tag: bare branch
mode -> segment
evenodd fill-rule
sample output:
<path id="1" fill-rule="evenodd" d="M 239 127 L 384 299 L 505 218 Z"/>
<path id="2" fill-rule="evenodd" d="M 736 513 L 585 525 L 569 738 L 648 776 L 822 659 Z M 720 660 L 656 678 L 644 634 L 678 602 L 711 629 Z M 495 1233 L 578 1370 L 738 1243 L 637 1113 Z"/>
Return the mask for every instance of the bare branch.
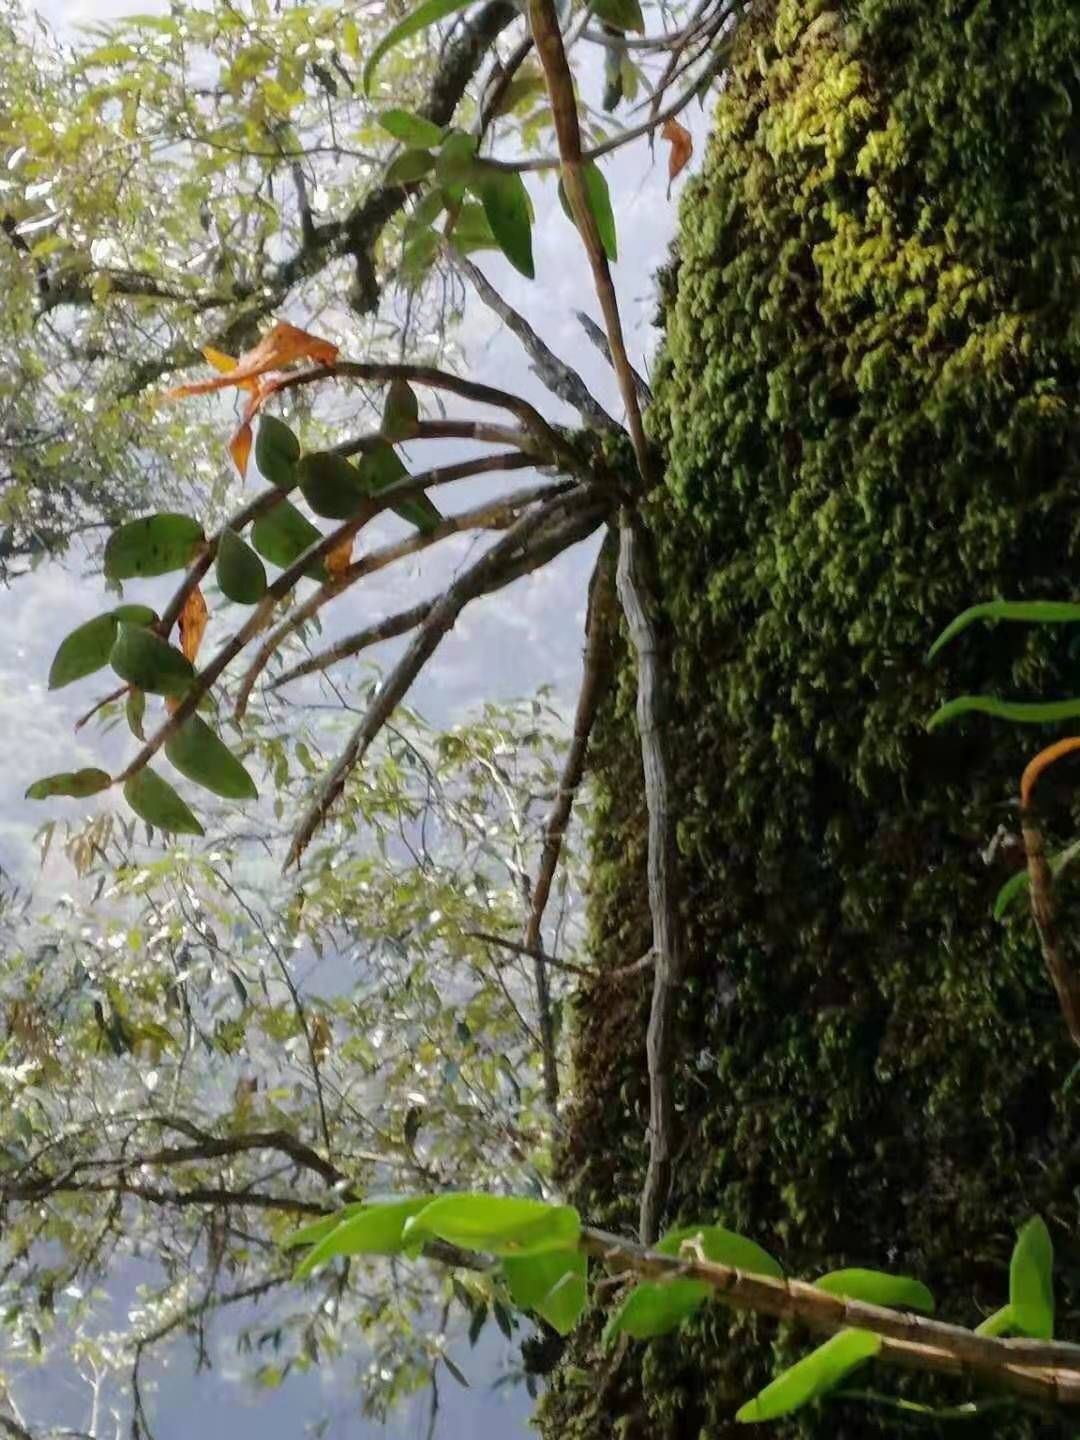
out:
<path id="1" fill-rule="evenodd" d="M 542 950 L 542 924 L 575 796 L 583 776 L 590 735 L 597 710 L 610 677 L 614 615 L 614 532 L 610 530 L 598 556 L 590 584 L 583 675 L 574 719 L 572 740 L 560 779 L 557 794 L 545 827 L 542 852 L 524 935 L 524 950 L 533 956 L 544 1073 L 545 1099 L 552 1112 L 558 1103 L 559 1083 L 546 963 Z"/>
<path id="2" fill-rule="evenodd" d="M 192 682 L 179 704 L 121 774 L 114 778 L 113 784 L 122 784 L 147 765 L 157 751 L 185 722 L 227 666 L 262 628 L 276 603 L 292 590 L 312 564 L 322 559 L 385 509 L 436 486 L 469 477 L 474 473 L 474 462 L 468 461 L 402 479 L 362 502 L 355 516 L 324 536 L 307 550 L 269 586 L 263 598 L 247 620 Z M 280 492 L 272 491 L 258 499 L 271 498 Z"/>
<path id="3" fill-rule="evenodd" d="M 342 791 L 350 773 L 361 760 L 382 727 L 469 601 L 486 591 L 539 567 L 595 530 L 609 504 L 591 492 L 581 490 L 527 514 L 473 566 L 464 572 L 433 605 L 408 650 L 384 681 L 356 730 L 297 827 L 284 866 L 298 863 L 306 847 Z M 564 512 L 546 534 L 536 535 L 541 526 L 546 527 L 556 509 Z M 535 534 L 534 545 L 528 543 Z"/>
<path id="4" fill-rule="evenodd" d="M 675 1003 L 685 967 L 685 940 L 680 912 L 678 856 L 673 803 L 673 769 L 670 751 L 671 666 L 652 539 L 640 515 L 626 508 L 622 517 L 617 581 L 620 600 L 637 658 L 637 720 L 643 765 L 648 816 L 648 895 L 653 928 L 654 982 L 646 1045 L 650 1086 L 649 1159 L 640 1205 L 640 1236 L 645 1245 L 655 1241 L 670 1185 L 676 1111 L 674 1093 Z"/>
<path id="5" fill-rule="evenodd" d="M 445 519 L 428 531 L 418 531 L 399 541 L 363 556 L 353 562 L 292 611 L 264 642 L 240 683 L 234 713 L 236 719 L 242 719 L 255 681 L 285 640 L 315 615 L 321 608 L 367 575 L 374 573 L 407 556 L 418 553 L 457 533 L 472 529 L 503 529 L 513 523 L 527 506 L 565 493 L 572 482 L 559 482 L 524 489 Z M 483 469 L 520 469 L 533 463 L 526 455 L 490 456 L 491 464 L 483 464 Z"/>
<path id="6" fill-rule="evenodd" d="M 578 411 L 585 423 L 604 430 L 618 431 L 622 430 L 593 396 L 578 373 L 555 355 L 523 316 L 501 297 L 480 269 L 465 257 L 452 254 L 453 263 L 467 277 L 481 299 L 506 325 L 519 340 L 533 361 L 536 374 L 551 392 Z"/>
<path id="7" fill-rule="evenodd" d="M 584 312 L 579 310 L 574 313 L 589 339 L 604 357 L 608 364 L 613 366 L 610 348 L 604 331 Z M 635 368 L 631 367 L 633 381 L 640 404 L 647 407 L 652 401 L 651 387 Z"/>

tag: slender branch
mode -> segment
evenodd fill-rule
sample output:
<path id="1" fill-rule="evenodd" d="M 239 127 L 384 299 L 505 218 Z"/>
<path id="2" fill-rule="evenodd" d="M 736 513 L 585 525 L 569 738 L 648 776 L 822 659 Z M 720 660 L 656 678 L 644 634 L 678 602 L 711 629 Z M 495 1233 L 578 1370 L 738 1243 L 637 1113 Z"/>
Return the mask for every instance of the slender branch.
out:
<path id="1" fill-rule="evenodd" d="M 522 314 L 502 298 L 480 269 L 465 257 L 453 254 L 453 264 L 467 277 L 481 299 L 506 325 L 519 340 L 534 362 L 535 372 L 548 389 L 560 399 L 578 411 L 585 423 L 604 430 L 617 431 L 622 430 L 590 392 L 579 374 L 552 352 Z"/>
<path id="2" fill-rule="evenodd" d="M 558 969 L 585 979 L 595 979 L 598 972 L 585 966 L 552 955 L 537 949 L 481 929 L 468 929 L 464 933 L 468 936 L 521 957 L 533 959 L 541 958 L 545 965 Z"/>
<path id="3" fill-rule="evenodd" d="M 623 335 L 616 294 L 586 185 L 576 98 L 554 0 L 529 0 L 529 14 L 534 38 L 550 98 L 566 196 L 588 258 L 609 341 L 613 364 L 623 401 L 642 485 L 646 492 L 652 488 L 652 464 Z"/>
<path id="4" fill-rule="evenodd" d="M 622 516 L 617 582 L 619 596 L 637 658 L 637 721 L 643 766 L 648 820 L 648 897 L 653 929 L 654 981 L 646 1044 L 650 1088 L 649 1159 L 640 1202 L 640 1237 L 646 1245 L 655 1241 L 670 1185 L 676 1114 L 674 1084 L 676 998 L 685 967 L 685 940 L 680 912 L 678 857 L 673 799 L 674 793 L 672 756 L 670 751 L 671 667 L 652 538 L 640 516 L 627 507 Z"/>
<path id="5" fill-rule="evenodd" d="M 600 352 L 609 365 L 614 366 L 607 338 L 602 329 L 584 311 L 575 311 L 578 320 L 589 339 Z M 637 370 L 631 367 L 632 378 L 639 401 L 642 406 L 648 406 L 652 401 L 652 391 L 648 383 Z"/>
<path id="6" fill-rule="evenodd" d="M 658 1279 L 690 1278 L 706 1282 L 718 1302 L 730 1308 L 787 1320 L 798 1320 L 817 1332 L 833 1333 L 853 1327 L 882 1336 L 881 1360 L 910 1368 L 979 1379 L 1048 1406 L 1080 1406 L 1080 1346 L 1066 1343 L 989 1338 L 952 1324 L 835 1295 L 807 1283 L 740 1271 L 685 1252 L 682 1256 L 662 1255 L 617 1236 L 588 1227 L 582 1229 L 581 1246 L 589 1255 L 640 1276 Z"/>
<path id="7" fill-rule="evenodd" d="M 519 575 L 539 567 L 595 530 L 607 506 L 588 493 L 576 495 L 578 509 L 570 508 L 566 518 L 530 546 L 526 543 L 548 521 L 555 506 L 566 509 L 575 498 L 575 494 L 524 515 L 474 566 L 464 572 L 434 604 L 405 654 L 386 678 L 339 758 L 297 827 L 284 866 L 298 863 L 309 841 L 325 819 L 355 766 L 360 763 L 378 733 L 469 601 L 504 581 L 507 570 L 520 561 Z"/>
<path id="8" fill-rule="evenodd" d="M 418 553 L 455 534 L 472 529 L 502 529 L 513 523 L 527 506 L 566 493 L 569 481 L 524 489 L 445 519 L 428 531 L 417 531 L 405 538 L 361 557 L 322 585 L 319 590 L 291 612 L 264 642 L 240 683 L 234 713 L 236 720 L 242 719 L 255 682 L 280 646 L 325 605 L 363 578 L 384 568 L 407 556 Z M 483 470 L 524 468 L 532 463 L 527 455 L 492 456 Z"/>
<path id="9" fill-rule="evenodd" d="M 406 609 L 392 614 L 342 638 L 333 645 L 308 657 L 274 679 L 269 688 L 274 691 L 310 674 L 322 672 L 345 659 L 350 658 L 378 643 L 406 633 L 425 623 L 434 610 L 439 597 L 433 597 Z M 533 568 L 530 555 L 522 558 L 522 564 L 508 565 L 482 593 L 489 593 L 502 588 Z"/>
<path id="10" fill-rule="evenodd" d="M 510 445 L 521 451 L 531 451 L 534 445 L 532 437 L 518 429 L 465 419 L 418 420 L 415 431 L 408 436 L 409 442 L 433 439 L 467 439 L 489 444 Z M 385 437 L 380 433 L 374 433 L 343 442 L 333 448 L 333 452 L 346 458 L 386 444 Z"/>
<path id="11" fill-rule="evenodd" d="M 249 618 L 196 677 L 177 707 L 121 774 L 114 778 L 113 784 L 122 784 L 147 765 L 154 755 L 194 712 L 199 702 L 230 663 L 262 628 L 276 603 L 292 590 L 312 564 L 322 559 L 333 549 L 355 534 L 369 521 L 385 509 L 435 486 L 466 478 L 474 473 L 473 462 L 468 461 L 399 480 L 362 502 L 355 516 L 324 536 L 307 550 L 271 584 Z"/>
<path id="12" fill-rule="evenodd" d="M 542 1048 L 546 1105 L 553 1111 L 557 1108 L 559 1089 L 554 1030 L 545 957 L 542 951 L 542 924 L 576 793 L 583 777 L 590 735 L 597 711 L 610 676 L 612 627 L 614 620 L 614 531 L 609 531 L 596 562 L 590 584 L 582 681 L 575 713 L 572 737 L 552 809 L 545 826 L 543 846 L 524 935 L 524 948 L 532 955 Z"/>

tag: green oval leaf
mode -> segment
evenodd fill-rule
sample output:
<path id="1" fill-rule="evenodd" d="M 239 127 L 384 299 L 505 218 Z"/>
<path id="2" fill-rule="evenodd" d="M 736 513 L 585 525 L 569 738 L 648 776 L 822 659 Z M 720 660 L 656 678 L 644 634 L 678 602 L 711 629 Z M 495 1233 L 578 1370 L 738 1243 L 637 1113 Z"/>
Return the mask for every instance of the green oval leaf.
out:
<path id="1" fill-rule="evenodd" d="M 121 623 L 109 657 L 110 664 L 120 678 L 142 690 L 156 694 L 175 695 L 184 694 L 194 676 L 194 668 L 184 655 L 151 630 L 142 627 Z"/>
<path id="2" fill-rule="evenodd" d="M 344 1207 L 289 1234 L 280 1242 L 283 1249 L 287 1249 L 318 1244 L 345 1220 L 369 1207 L 369 1202 L 355 1202 Z"/>
<path id="3" fill-rule="evenodd" d="M 617 260 L 617 243 L 615 219 L 606 178 L 595 162 L 587 161 L 583 166 L 583 174 L 588 198 L 606 256 L 611 263 Z M 571 223 L 575 223 L 562 178 L 558 183 L 558 195 L 564 212 Z"/>
<path id="4" fill-rule="evenodd" d="M 470 0 L 427 0 L 389 31 L 377 44 L 366 64 L 363 73 L 363 87 L 366 94 L 370 93 L 371 83 L 375 72 L 382 59 L 390 50 L 409 38 L 459 10 L 465 8 Z"/>
<path id="5" fill-rule="evenodd" d="M 192 518 L 181 514 L 160 513 L 129 522 L 112 533 L 105 547 L 104 574 L 110 580 L 152 577 L 187 567 L 205 537 L 202 526 Z"/>
<path id="6" fill-rule="evenodd" d="M 367 497 L 367 489 L 357 468 L 344 457 L 332 452 L 311 452 L 304 455 L 297 466 L 300 488 L 305 500 L 314 513 L 324 518 L 346 520 L 356 515 Z"/>
<path id="7" fill-rule="evenodd" d="M 440 183 L 447 196 L 454 202 L 459 202 L 463 199 L 465 185 L 475 177 L 479 167 L 477 159 L 477 138 L 456 129 L 448 134 L 439 150 L 436 160 L 436 172 Z"/>
<path id="8" fill-rule="evenodd" d="M 51 665 L 48 680 L 49 689 L 59 689 L 102 668 L 107 664 L 116 639 L 118 622 L 122 621 L 143 626 L 153 623 L 157 618 L 155 612 L 145 605 L 126 605 L 84 623 L 69 634 L 60 644 Z"/>
<path id="9" fill-rule="evenodd" d="M 624 1333 L 636 1339 L 649 1339 L 668 1333 L 692 1315 L 708 1298 L 710 1287 L 703 1281 L 677 1279 L 666 1282 L 641 1282 L 632 1289 L 608 1321 L 604 1331 L 604 1343 L 610 1345 L 618 1335 Z"/>
<path id="10" fill-rule="evenodd" d="M 840 1332 L 799 1362 L 783 1372 L 754 1398 L 741 1407 L 734 1417 L 738 1423 L 753 1423 L 771 1420 L 790 1413 L 825 1395 L 857 1368 L 879 1353 L 882 1342 L 880 1336 L 867 1331 L 848 1329 Z"/>
<path id="11" fill-rule="evenodd" d="M 501 1256 L 518 1256 L 574 1247 L 580 1235 L 580 1220 L 576 1210 L 568 1206 L 554 1205 L 519 1197 L 503 1197 L 477 1193 L 464 1193 L 444 1196 L 432 1201 L 405 1226 L 405 1241 L 411 1245 L 429 1238 L 439 1238 L 456 1245 Z"/>
<path id="12" fill-rule="evenodd" d="M 520 1258 L 509 1258 L 503 1261 L 503 1270 L 511 1296 L 518 1307 L 538 1313 L 561 1334 L 566 1336 L 573 1328 L 587 1303 L 587 1259 L 579 1250 L 556 1250 Z"/>
<path id="13" fill-rule="evenodd" d="M 166 742 L 164 748 L 166 757 L 185 777 L 224 798 L 238 800 L 258 798 L 258 791 L 248 771 L 214 732 L 199 716 L 192 714 Z"/>
<path id="14" fill-rule="evenodd" d="M 998 620 L 1034 623 L 1074 623 L 1080 621 L 1080 603 L 1047 601 L 1025 602 L 997 600 L 974 605 L 961 613 L 944 629 L 930 648 L 929 658 L 934 658 L 944 645 L 971 625 L 981 620 Z"/>
<path id="15" fill-rule="evenodd" d="M 336 1256 L 365 1254 L 370 1255 L 399 1254 L 405 1247 L 404 1230 L 408 1221 L 431 1204 L 432 1196 L 418 1196 L 372 1204 L 364 1204 L 343 1218 L 336 1218 L 336 1223 L 327 1231 L 321 1234 L 296 1270 L 296 1277 L 301 1278 Z M 293 1243 L 305 1243 L 294 1237 Z"/>
<path id="16" fill-rule="evenodd" d="M 229 599 L 240 604 L 249 605 L 257 603 L 264 595 L 267 585 L 266 571 L 261 561 L 248 544 L 233 531 L 227 528 L 222 531 L 218 544 L 215 565 L 215 571 L 217 582 L 223 594 Z"/>
<path id="17" fill-rule="evenodd" d="M 321 533 L 290 501 L 284 501 L 256 521 L 251 532 L 251 543 L 257 552 L 277 567 L 287 569 L 308 549 L 321 539 Z M 308 570 L 312 578 L 324 578 L 325 571 L 321 563 L 316 563 Z"/>
<path id="18" fill-rule="evenodd" d="M 289 426 L 273 415 L 263 414 L 260 418 L 255 444 L 255 459 L 259 473 L 285 493 L 296 485 L 296 465 L 301 453 L 300 442 Z"/>
<path id="19" fill-rule="evenodd" d="M 63 772 L 35 781 L 25 790 L 25 799 L 41 800 L 54 796 L 64 796 L 76 798 L 84 798 L 107 788 L 111 783 L 111 777 L 107 772 L 94 768 L 86 768 L 73 772 Z"/>
<path id="20" fill-rule="evenodd" d="M 1033 1216 L 1019 1231 L 1010 1264 L 1010 1304 L 1013 1324 L 1020 1333 L 1031 1338 L 1047 1340 L 1053 1338 L 1055 1307 L 1053 1284 L 1053 1245 L 1048 1229 L 1040 1216 Z"/>
<path id="21" fill-rule="evenodd" d="M 1080 699 L 1045 702 L 1012 702 L 986 696 L 961 696 L 941 706 L 928 721 L 927 728 L 933 730 L 961 715 L 976 712 L 1017 723 L 1028 724 L 1047 724 L 1080 717 Z"/>
<path id="22" fill-rule="evenodd" d="M 138 740 L 145 741 L 145 736 L 143 725 L 146 705 L 145 692 L 135 687 L 131 687 L 128 692 L 125 707 L 125 714 L 130 731 Z"/>
<path id="23" fill-rule="evenodd" d="M 374 496 L 387 487 L 406 477 L 408 472 L 393 447 L 388 442 L 380 441 L 372 445 L 359 461 L 358 468 L 366 494 Z M 391 507 L 396 514 L 422 531 L 429 531 L 442 520 L 442 514 L 425 493 L 398 502 Z"/>
<path id="24" fill-rule="evenodd" d="M 139 817 L 167 833 L 187 833 L 199 836 L 204 834 L 203 828 L 178 793 L 165 781 L 148 767 L 144 767 L 125 783 L 123 791 L 126 801 Z"/>
<path id="25" fill-rule="evenodd" d="M 499 249 L 498 245 L 482 205 L 475 201 L 465 201 L 460 207 L 449 236 L 451 244 L 460 254 L 468 254 L 476 250 Z"/>
<path id="26" fill-rule="evenodd" d="M 405 380 L 395 377 L 388 386 L 385 398 L 381 429 L 383 436 L 392 441 L 407 439 L 416 434 L 419 417 L 419 407 L 416 394 Z"/>
<path id="27" fill-rule="evenodd" d="M 386 170 L 383 182 L 388 186 L 399 185 L 404 186 L 422 179 L 433 171 L 435 164 L 435 157 L 426 150 L 420 149 L 407 149 L 391 161 Z"/>
<path id="28" fill-rule="evenodd" d="M 470 181 L 470 187 L 478 194 L 493 234 L 505 256 L 516 269 L 528 278 L 534 278 L 530 209 L 527 190 L 520 174 L 514 171 L 504 171 L 485 165 Z"/>
<path id="29" fill-rule="evenodd" d="M 827 1273 L 813 1282 L 815 1287 L 831 1294 L 886 1307 L 933 1313 L 935 1304 L 932 1294 L 924 1284 L 913 1278 L 858 1268 L 850 1268 Z"/>
<path id="30" fill-rule="evenodd" d="M 392 108 L 383 112 L 379 118 L 380 125 L 394 138 L 413 148 L 429 149 L 436 148 L 441 144 L 444 137 L 444 129 L 428 119 L 402 109 Z"/>
<path id="31" fill-rule="evenodd" d="M 776 1259 L 752 1240 L 718 1225 L 691 1224 L 678 1227 L 664 1235 L 654 1248 L 661 1254 L 678 1255 L 684 1243 L 690 1240 L 697 1240 L 706 1260 L 750 1273 L 764 1274 L 776 1278 L 782 1278 L 784 1272 Z"/>

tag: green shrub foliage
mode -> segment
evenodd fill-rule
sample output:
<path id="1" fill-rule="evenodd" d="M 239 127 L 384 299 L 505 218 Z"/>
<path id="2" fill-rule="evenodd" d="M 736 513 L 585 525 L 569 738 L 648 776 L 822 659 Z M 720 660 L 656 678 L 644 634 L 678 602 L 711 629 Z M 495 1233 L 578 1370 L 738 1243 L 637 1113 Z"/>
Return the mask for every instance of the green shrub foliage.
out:
<path id="1" fill-rule="evenodd" d="M 1008 727 L 976 714 L 929 735 L 925 721 L 945 698 L 970 692 L 1031 699 L 1075 691 L 1075 633 L 1068 627 L 976 626 L 929 661 L 929 643 L 967 605 L 994 598 L 1066 600 L 1076 595 L 1080 539 L 1080 10 L 1073 0 L 859 0 L 832 10 L 812 0 L 778 0 L 746 24 L 706 157 L 684 203 L 678 259 L 665 279 L 665 343 L 650 424 L 667 457 L 666 483 L 652 507 L 668 592 L 679 684 L 680 827 L 693 967 L 681 1015 L 683 1146 L 667 1220 L 710 1216 L 786 1256 L 795 1272 L 883 1264 L 929 1280 L 959 1320 L 975 1323 L 1001 1293 L 1014 1222 L 1032 1207 L 1047 1214 L 1060 1255 L 1064 1317 L 1077 1302 L 1078 1091 L 1068 1085 L 1075 1060 L 1022 905 L 1004 929 L 990 915 L 1009 847 L 983 858 L 999 825 L 1017 830 L 1014 796 L 1024 759 L 1060 729 Z M 735 1434 L 734 1409 L 790 1350 L 784 1337 L 711 1308 L 672 1339 L 642 1347 L 595 1383 L 579 1383 L 595 1338 L 577 1342 L 545 1402 L 546 1435 L 694 1440 Z M 586 990 L 577 1014 L 578 1096 L 560 1163 L 574 1203 L 597 1223 L 633 1227 L 645 1161 L 647 978 Z M 591 901 L 597 963 L 622 966 L 648 947 L 642 804 L 625 780 L 635 762 L 630 665 L 624 660 L 620 690 L 602 725 Z M 904 1417 L 869 1405 L 836 1403 L 776 1430 L 837 1439 L 894 1432 Z M 1052 1421 L 997 1409 L 972 1423 L 996 1437 L 1058 1433 Z M 1068 761 L 1049 792 L 1048 829 L 1069 830 Z"/>

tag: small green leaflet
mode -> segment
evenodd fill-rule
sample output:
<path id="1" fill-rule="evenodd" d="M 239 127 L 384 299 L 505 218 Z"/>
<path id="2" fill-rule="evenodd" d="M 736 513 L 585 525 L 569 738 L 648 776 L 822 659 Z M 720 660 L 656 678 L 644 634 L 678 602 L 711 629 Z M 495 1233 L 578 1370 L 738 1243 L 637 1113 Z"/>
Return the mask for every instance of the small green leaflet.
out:
<path id="1" fill-rule="evenodd" d="M 148 767 L 144 767 L 125 783 L 123 791 L 126 801 L 140 818 L 167 833 L 187 833 L 199 836 L 204 834 L 203 828 L 177 792 L 165 781 Z"/>
<path id="2" fill-rule="evenodd" d="M 563 1336 L 573 1329 L 585 1306 L 587 1299 L 587 1259 L 579 1250 L 556 1250 L 521 1258 L 508 1258 L 503 1261 L 503 1270 L 512 1299 L 520 1308 L 533 1311 L 540 1315 Z"/>
<path id="3" fill-rule="evenodd" d="M 459 10 L 465 8 L 470 0 L 428 0 L 390 30 L 378 43 L 364 67 L 363 84 L 365 94 L 370 94 L 371 84 L 376 69 L 387 52 L 409 38 Z"/>
<path id="4" fill-rule="evenodd" d="M 934 1312 L 934 1300 L 932 1294 L 924 1284 L 912 1278 L 852 1267 L 828 1273 L 813 1282 L 815 1287 L 828 1293 L 885 1307 L 914 1310 L 930 1314 Z"/>
<path id="5" fill-rule="evenodd" d="M 1001 920 L 1015 899 L 1028 889 L 1029 877 L 1027 870 L 1019 870 L 1000 889 L 994 903 L 993 914 L 995 919 Z M 1080 838 L 1048 859 L 1048 863 L 1052 876 L 1056 879 L 1080 853 Z"/>
<path id="6" fill-rule="evenodd" d="M 83 798 L 104 790 L 111 784 L 111 777 L 107 772 L 94 768 L 87 768 L 74 772 L 64 772 L 40 779 L 32 783 L 25 792 L 25 799 L 41 800 L 55 796 Z"/>
<path id="7" fill-rule="evenodd" d="M 435 157 L 425 149 L 407 149 L 392 160 L 385 173 L 384 180 L 386 185 L 406 185 L 414 183 L 429 174 L 435 167 Z"/>
<path id="8" fill-rule="evenodd" d="M 281 1241 L 282 1248 L 288 1249 L 320 1243 L 345 1220 L 370 1207 L 371 1202 L 354 1202 L 333 1213 L 292 1232 Z"/>
<path id="9" fill-rule="evenodd" d="M 1034 1339 L 1050 1340 L 1053 1336 L 1055 1308 L 1053 1285 L 1053 1245 L 1045 1222 L 1038 1216 L 1034 1216 L 1019 1231 L 1010 1264 L 1010 1306 L 1013 1324 L 1020 1333 Z"/>
<path id="10" fill-rule="evenodd" d="M 262 562 L 246 542 L 230 529 L 226 528 L 222 532 L 218 542 L 215 566 L 215 572 L 218 585 L 225 596 L 236 603 L 248 605 L 257 603 L 263 596 L 267 587 L 267 576 Z"/>
<path id="11" fill-rule="evenodd" d="M 1080 699 L 1045 702 L 1010 702 L 987 696 L 961 696 L 941 706 L 927 722 L 927 729 L 932 730 L 962 715 L 977 712 L 1017 723 L 1030 724 L 1042 724 L 1055 723 L 1080 716 Z"/>
<path id="12" fill-rule="evenodd" d="M 850 1329 L 841 1331 L 798 1363 L 783 1372 L 754 1398 L 741 1407 L 734 1417 L 738 1423 L 753 1423 L 771 1420 L 790 1413 L 828 1393 L 855 1369 L 879 1353 L 882 1342 L 881 1337 L 868 1331 Z"/>
<path id="13" fill-rule="evenodd" d="M 143 725 L 146 705 L 145 692 L 135 687 L 130 687 L 125 704 L 125 714 L 130 731 L 138 740 L 146 740 Z"/>
<path id="14" fill-rule="evenodd" d="M 192 714 L 166 742 L 164 748 L 166 756 L 179 772 L 189 779 L 223 798 L 241 800 L 258 798 L 258 791 L 248 771 L 214 732 L 199 716 Z"/>
<path id="15" fill-rule="evenodd" d="M 255 444 L 255 460 L 259 472 L 279 489 L 286 492 L 293 488 L 296 482 L 295 466 L 301 452 L 300 442 L 291 429 L 278 418 L 264 413 L 260 418 Z"/>
<path id="16" fill-rule="evenodd" d="M 493 234 L 505 256 L 518 271 L 530 279 L 534 278 L 530 207 L 527 190 L 520 174 L 515 171 L 505 171 L 485 164 L 469 182 L 469 186 L 479 197 Z"/>
<path id="17" fill-rule="evenodd" d="M 549 1205 L 526 1198 L 466 1193 L 443 1196 L 435 1199 L 406 1224 L 404 1239 L 410 1247 L 438 1238 L 463 1247 L 504 1257 L 534 1254 L 576 1246 L 580 1235 L 580 1220 L 576 1210 L 568 1206 Z"/>
<path id="18" fill-rule="evenodd" d="M 367 493 L 375 498 L 387 487 L 407 477 L 408 472 L 393 447 L 385 441 L 379 441 L 370 447 L 357 465 Z M 403 519 L 425 533 L 434 528 L 442 518 L 441 513 L 426 494 L 421 493 L 408 499 L 402 499 L 389 507 Z"/>
<path id="19" fill-rule="evenodd" d="M 1006 1305 L 985 1318 L 975 1329 L 974 1334 L 992 1337 L 1002 1336 L 1016 1328 L 1013 1310 L 1011 1305 Z"/>
<path id="20" fill-rule="evenodd" d="M 618 260 L 615 220 L 606 179 L 594 161 L 586 161 L 582 168 L 588 199 L 606 256 L 613 263 Z M 571 223 L 575 223 L 562 177 L 558 184 L 558 196 L 564 212 Z"/>
<path id="21" fill-rule="evenodd" d="M 667 1333 L 696 1311 L 709 1295 L 711 1286 L 702 1281 L 690 1279 L 675 1279 L 665 1282 L 640 1282 L 626 1297 L 605 1328 L 604 1339 L 609 1344 L 622 1332 L 642 1340 Z M 693 1224 L 678 1227 L 667 1233 L 655 1247 L 661 1254 L 678 1255 L 684 1243 L 695 1240 L 707 1260 L 746 1272 L 782 1278 L 782 1268 L 770 1254 L 754 1242 L 721 1226 Z"/>
<path id="22" fill-rule="evenodd" d="M 104 572 L 108 580 L 151 577 L 186 568 L 205 537 L 201 523 L 183 514 L 160 513 L 129 522 L 112 533 L 105 547 Z"/>
<path id="23" fill-rule="evenodd" d="M 392 108 L 382 113 L 379 118 L 380 125 L 392 136 L 411 148 L 432 149 L 441 145 L 444 135 L 444 129 L 422 116 L 400 109 Z"/>
<path id="24" fill-rule="evenodd" d="M 964 611 L 948 625 L 931 646 L 928 658 L 933 659 L 945 644 L 971 625 L 981 620 L 1002 620 L 1006 621 L 1050 624 L 1080 622 L 1080 603 L 1044 601 L 1031 602 L 998 600 L 977 604 Z"/>
<path id="25" fill-rule="evenodd" d="M 313 1241 L 313 1247 L 297 1268 L 296 1277 L 301 1279 L 329 1260 L 341 1255 L 383 1255 L 398 1254 L 405 1248 L 404 1229 L 410 1218 L 425 1209 L 431 1202 L 431 1196 L 417 1196 L 377 1203 L 361 1205 L 343 1218 L 333 1216 L 335 1223 Z M 297 1236 L 290 1240 L 292 1244 L 305 1243 Z"/>
<path id="26" fill-rule="evenodd" d="M 185 692 L 194 676 L 194 668 L 184 655 L 154 632 L 142 626 L 120 623 L 116 640 L 110 653 L 109 663 L 120 678 L 142 690 L 155 694 L 180 695 Z"/>
<path id="27" fill-rule="evenodd" d="M 157 614 L 149 607 L 138 605 L 123 605 L 104 615 L 96 617 L 73 630 L 61 643 L 51 664 L 48 681 L 49 689 L 59 689 L 104 667 L 107 663 L 116 638 L 118 624 L 122 621 L 135 625 L 146 626 L 156 622 Z"/>

